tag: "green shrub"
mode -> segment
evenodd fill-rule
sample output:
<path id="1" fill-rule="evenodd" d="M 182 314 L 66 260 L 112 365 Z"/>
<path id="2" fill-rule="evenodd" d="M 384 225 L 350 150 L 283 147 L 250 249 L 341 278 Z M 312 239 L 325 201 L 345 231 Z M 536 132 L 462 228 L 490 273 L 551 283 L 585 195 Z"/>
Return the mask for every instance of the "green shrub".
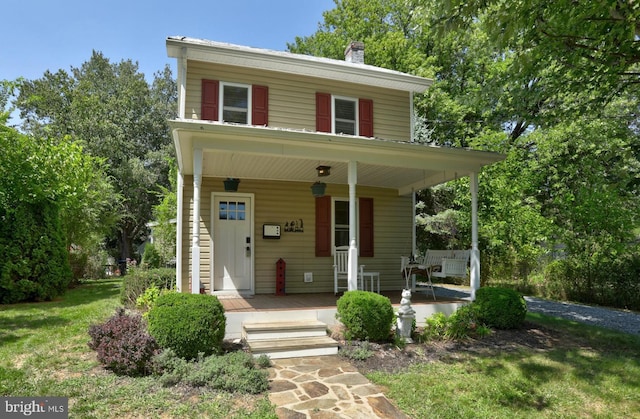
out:
<path id="1" fill-rule="evenodd" d="M 367 340 L 359 343 L 355 343 L 352 345 L 343 347 L 340 351 L 340 355 L 349 359 L 363 361 L 369 358 L 375 354 L 371 348 L 371 344 Z"/>
<path id="2" fill-rule="evenodd" d="M 123 279 L 120 296 L 121 303 L 127 307 L 132 308 L 136 306 L 137 300 L 148 288 L 154 286 L 161 290 L 166 289 L 173 290 L 176 279 L 176 269 L 164 268 L 146 270 L 142 269 L 131 269 L 127 275 Z"/>
<path id="3" fill-rule="evenodd" d="M 448 317 L 442 313 L 436 313 L 431 317 L 426 319 L 424 331 L 422 336 L 424 340 L 445 340 L 452 339 L 457 340 L 466 338 L 471 336 L 478 337 L 482 337 L 486 335 L 488 329 L 481 324 L 478 317 L 477 306 L 472 303 L 460 307 L 452 314 Z"/>
<path id="4" fill-rule="evenodd" d="M 446 332 L 448 328 L 448 319 L 446 315 L 441 312 L 437 312 L 430 317 L 426 319 L 425 324 L 423 335 L 423 340 L 437 340 L 442 339 L 446 336 Z"/>
<path id="5" fill-rule="evenodd" d="M 390 334 L 394 316 L 392 304 L 388 298 L 375 293 L 363 291 L 347 291 L 337 302 L 337 310 L 336 317 L 345 327 L 345 338 L 349 340 L 362 340 L 383 341 L 388 339 Z"/>
<path id="6" fill-rule="evenodd" d="M 527 310 L 527 306 L 523 297 L 517 292 L 511 289 L 494 287 L 482 287 L 476 291 L 476 298 L 473 304 L 477 307 L 478 320 L 486 325 L 500 329 L 512 329 L 520 327 L 524 321 Z"/>
<path id="7" fill-rule="evenodd" d="M 9 207 L 0 207 L 0 304 L 7 304 L 25 301 L 47 301 L 64 293 L 71 281 L 72 275 L 62 227 L 60 220 L 60 212 L 58 204 L 52 201 L 45 201 L 34 203 L 21 202 Z"/>
<path id="8" fill-rule="evenodd" d="M 162 295 L 176 291 L 165 289 L 159 289 L 154 283 L 151 287 L 147 288 L 143 294 L 137 298 L 136 303 L 136 307 L 144 312 L 142 316 L 146 318 L 150 309 L 154 306 L 158 298 Z"/>
<path id="9" fill-rule="evenodd" d="M 155 245 L 152 243 L 148 243 L 145 245 L 144 252 L 142 258 L 141 264 L 143 268 L 148 269 L 154 269 L 161 268 L 164 264 L 161 256 Z"/>
<path id="10" fill-rule="evenodd" d="M 155 304 L 148 313 L 149 332 L 163 349 L 172 348 L 178 356 L 188 359 L 194 359 L 201 353 L 208 355 L 221 352 L 222 344 L 225 333 L 225 318 L 223 306 L 215 296 L 199 294 L 168 293 L 158 297 Z"/>
<path id="11" fill-rule="evenodd" d="M 190 362 L 180 357 L 171 349 L 167 349 L 154 359 L 154 364 L 156 371 L 160 376 L 160 381 L 164 386 L 183 384 L 195 387 L 203 387 L 230 392 L 256 394 L 266 391 L 269 387 L 267 370 L 257 369 L 253 357 L 245 352 L 234 352 L 220 356 L 213 355 L 208 357 L 199 356 L 196 360 Z"/>
<path id="12" fill-rule="evenodd" d="M 476 334 L 479 321 L 477 311 L 477 306 L 473 304 L 474 303 L 461 306 L 448 318 L 448 329 L 446 333 L 446 337 L 452 339 L 463 339 Z"/>

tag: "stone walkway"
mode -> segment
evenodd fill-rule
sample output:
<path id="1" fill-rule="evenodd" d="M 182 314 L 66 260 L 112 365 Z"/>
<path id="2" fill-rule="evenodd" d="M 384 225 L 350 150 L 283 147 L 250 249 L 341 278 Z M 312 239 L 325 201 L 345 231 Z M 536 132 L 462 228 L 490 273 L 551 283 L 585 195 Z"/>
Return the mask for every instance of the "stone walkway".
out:
<path id="1" fill-rule="evenodd" d="M 279 418 L 286 419 L 300 419 L 309 418 L 318 419 L 341 418 L 408 418 L 399 409 L 388 400 L 379 387 L 373 384 L 344 359 L 336 355 L 314 357 L 279 359 L 272 360 L 273 366 L 269 369 L 270 377 L 270 386 L 269 399 L 274 404 Z"/>

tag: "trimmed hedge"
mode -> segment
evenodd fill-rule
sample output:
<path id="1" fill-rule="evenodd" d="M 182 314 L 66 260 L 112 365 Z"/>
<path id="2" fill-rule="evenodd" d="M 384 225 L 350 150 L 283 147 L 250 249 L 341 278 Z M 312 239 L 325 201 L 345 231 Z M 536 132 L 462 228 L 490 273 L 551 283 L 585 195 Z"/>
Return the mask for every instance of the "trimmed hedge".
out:
<path id="1" fill-rule="evenodd" d="M 223 307 L 216 296 L 200 294 L 168 293 L 158 297 L 154 305 L 148 313 L 148 325 L 150 333 L 162 348 L 172 348 L 178 356 L 187 359 L 195 359 L 201 353 L 205 356 L 221 352 L 225 332 L 226 320 Z"/>
<path id="2" fill-rule="evenodd" d="M 520 327 L 524 321 L 527 310 L 527 306 L 523 296 L 516 291 L 511 289 L 495 287 L 482 287 L 476 291 L 476 298 L 473 304 L 476 308 L 479 321 L 489 326 L 499 329 L 514 329 Z"/>
<path id="3" fill-rule="evenodd" d="M 120 299 L 121 303 L 127 307 L 132 308 L 136 306 L 137 299 L 149 288 L 154 286 L 161 290 L 166 289 L 173 290 L 176 279 L 176 273 L 175 269 L 169 268 L 160 268 L 156 269 L 131 269 L 126 276 L 124 276 L 121 288 Z"/>
<path id="4" fill-rule="evenodd" d="M 389 298 L 383 296 L 375 293 L 364 291 L 347 291 L 337 302 L 337 310 L 336 317 L 345 327 L 345 338 L 349 340 L 355 339 L 360 340 L 384 341 L 389 339 L 394 317 L 393 308 Z"/>

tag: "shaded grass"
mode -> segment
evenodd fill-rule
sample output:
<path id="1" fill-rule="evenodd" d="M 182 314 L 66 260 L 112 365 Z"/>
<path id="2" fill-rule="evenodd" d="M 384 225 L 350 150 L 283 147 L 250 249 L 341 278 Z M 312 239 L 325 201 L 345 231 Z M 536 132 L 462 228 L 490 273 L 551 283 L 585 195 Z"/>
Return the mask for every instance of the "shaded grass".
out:
<path id="1" fill-rule="evenodd" d="M 637 337 L 537 314 L 529 314 L 527 320 L 555 330 L 564 338 L 547 350 L 522 347 L 513 351 L 488 350 L 482 353 L 456 351 L 437 361 L 412 366 L 406 371 L 395 374 L 372 373 L 367 376 L 373 381 L 388 388 L 388 394 L 410 416 L 418 418 L 508 418 L 512 417 L 529 418 L 595 417 L 600 418 L 640 417 L 640 341 Z"/>
<path id="2" fill-rule="evenodd" d="M 248 396 L 185 388 L 162 388 L 155 377 L 132 378 L 116 376 L 102 369 L 96 360 L 95 353 L 87 347 L 89 325 L 104 321 L 113 314 L 119 304 L 120 280 L 89 282 L 69 291 L 61 298 L 52 302 L 20 304 L 0 306 L 0 396 L 52 396 L 69 397 L 69 417 L 92 418 L 123 417 L 183 417 L 276 418 L 274 411 L 266 395 Z"/>

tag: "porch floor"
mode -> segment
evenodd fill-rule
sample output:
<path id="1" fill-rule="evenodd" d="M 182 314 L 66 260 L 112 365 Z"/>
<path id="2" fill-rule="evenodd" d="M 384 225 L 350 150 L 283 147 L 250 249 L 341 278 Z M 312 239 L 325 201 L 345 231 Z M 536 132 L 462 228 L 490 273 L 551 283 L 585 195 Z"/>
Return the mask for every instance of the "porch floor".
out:
<path id="1" fill-rule="evenodd" d="M 220 300 L 226 312 L 248 312 L 271 311 L 294 310 L 327 309 L 335 308 L 340 295 L 336 296 L 331 292 L 325 293 L 289 294 L 282 296 L 271 294 L 260 294 L 248 297 L 238 296 L 221 298 Z M 413 293 L 411 297 L 411 302 L 412 306 L 459 302 L 463 301 L 464 293 L 460 293 L 459 297 L 453 296 L 448 288 L 445 296 L 439 291 L 440 287 L 435 285 L 436 300 L 434 300 L 430 292 L 422 291 Z M 389 298 L 394 307 L 398 307 L 400 303 L 402 290 L 395 291 L 382 291 L 381 294 Z"/>

